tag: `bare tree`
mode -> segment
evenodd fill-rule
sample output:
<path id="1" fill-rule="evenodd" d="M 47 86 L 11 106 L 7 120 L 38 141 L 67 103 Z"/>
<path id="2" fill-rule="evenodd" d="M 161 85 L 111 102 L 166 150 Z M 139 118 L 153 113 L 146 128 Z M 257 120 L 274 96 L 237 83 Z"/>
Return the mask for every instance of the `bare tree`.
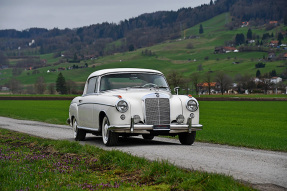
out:
<path id="1" fill-rule="evenodd" d="M 215 78 L 216 82 L 218 82 L 219 83 L 222 95 L 223 95 L 223 94 L 227 89 L 228 91 L 228 89 L 232 82 L 232 78 L 223 71 L 219 71 L 216 75 Z"/>
<path id="2" fill-rule="evenodd" d="M 66 85 L 67 89 L 67 93 L 70 94 L 76 94 L 77 93 L 76 88 L 76 83 L 75 82 L 71 80 L 67 80 Z"/>
<path id="3" fill-rule="evenodd" d="M 56 92 L 55 87 L 55 83 L 50 83 L 48 87 L 48 90 L 50 94 L 55 94 Z"/>
<path id="4" fill-rule="evenodd" d="M 208 92 L 210 96 L 211 90 L 211 81 L 212 83 L 211 73 L 209 72 L 207 72 L 205 76 L 205 81 L 208 85 Z"/>
<path id="5" fill-rule="evenodd" d="M 177 71 L 173 70 L 172 72 L 168 73 L 167 78 L 167 82 L 168 80 L 169 85 L 175 87 L 182 86 L 184 82 L 184 79 L 182 73 L 181 73 Z"/>
<path id="6" fill-rule="evenodd" d="M 194 85 L 195 90 L 197 95 L 198 95 L 199 91 L 199 89 L 197 85 L 199 83 L 200 79 L 200 74 L 198 73 L 193 73 L 190 77 L 191 80 L 193 85 Z"/>
<path id="7" fill-rule="evenodd" d="M 9 83 L 9 87 L 13 94 L 20 93 L 21 93 L 22 89 L 21 91 L 22 87 L 22 84 L 16 79 L 12 79 Z"/>
<path id="8" fill-rule="evenodd" d="M 235 77 L 235 81 L 239 84 L 237 85 L 238 87 L 238 92 L 242 92 L 242 89 L 247 90 L 248 90 L 250 93 L 252 89 L 256 87 L 254 80 L 253 82 L 253 78 L 252 75 L 246 74 L 245 74 L 242 76 L 241 74 L 237 74 Z"/>
<path id="9" fill-rule="evenodd" d="M 35 91 L 38 95 L 39 94 L 43 94 L 45 92 L 46 86 L 45 82 L 44 77 L 41 76 L 39 77 L 38 78 L 35 84 L 34 83 Z"/>

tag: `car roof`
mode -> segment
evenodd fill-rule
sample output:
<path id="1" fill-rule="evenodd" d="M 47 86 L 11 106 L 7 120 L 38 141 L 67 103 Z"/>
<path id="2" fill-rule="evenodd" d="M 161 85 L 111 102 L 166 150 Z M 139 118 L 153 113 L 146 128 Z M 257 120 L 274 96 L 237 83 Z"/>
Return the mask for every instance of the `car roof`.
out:
<path id="1" fill-rule="evenodd" d="M 142 72 L 151 73 L 155 73 L 162 74 L 162 72 L 155 70 L 149 69 L 133 68 L 115 68 L 111 69 L 104 69 L 96 71 L 90 74 L 88 78 L 95 77 L 93 76 L 98 76 L 110 73 L 118 73 L 116 72 L 123 73 Z"/>

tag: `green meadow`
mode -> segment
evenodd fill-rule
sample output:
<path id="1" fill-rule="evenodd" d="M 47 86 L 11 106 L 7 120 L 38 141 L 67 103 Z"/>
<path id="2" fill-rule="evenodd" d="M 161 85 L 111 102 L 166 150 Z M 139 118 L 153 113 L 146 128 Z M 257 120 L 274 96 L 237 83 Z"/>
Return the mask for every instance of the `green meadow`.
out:
<path id="1" fill-rule="evenodd" d="M 198 141 L 215 143 L 246 147 L 270 150 L 283 151 L 287 152 L 287 101 L 200 101 L 200 123 L 204 126 L 203 130 L 198 132 L 196 139 Z M 58 124 L 65 124 L 68 114 L 70 101 L 8 101 L 0 101 L 0 116 L 4 116 L 21 119 L 26 119 Z"/>

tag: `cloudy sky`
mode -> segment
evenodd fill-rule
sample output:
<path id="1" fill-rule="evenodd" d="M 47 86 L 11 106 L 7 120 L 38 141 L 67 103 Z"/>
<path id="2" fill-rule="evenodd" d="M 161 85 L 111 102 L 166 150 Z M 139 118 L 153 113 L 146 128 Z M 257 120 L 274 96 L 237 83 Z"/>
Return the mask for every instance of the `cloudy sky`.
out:
<path id="1" fill-rule="evenodd" d="M 56 27 L 60 29 L 69 28 L 75 28 L 104 22 L 117 23 L 122 20 L 138 16 L 144 13 L 150 13 L 158 11 L 168 11 L 173 10 L 175 11 L 183 7 L 195 7 L 204 4 L 208 4 L 211 0 L 0 0 L 0 29 L 11 29 L 24 30 L 33 27 L 52 29 Z"/>

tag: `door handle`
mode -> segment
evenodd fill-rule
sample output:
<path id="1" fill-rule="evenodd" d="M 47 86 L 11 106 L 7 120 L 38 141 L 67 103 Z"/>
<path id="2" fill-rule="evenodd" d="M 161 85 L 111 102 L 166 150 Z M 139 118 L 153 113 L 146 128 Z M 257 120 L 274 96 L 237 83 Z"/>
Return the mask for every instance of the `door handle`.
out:
<path id="1" fill-rule="evenodd" d="M 83 100 L 79 100 L 79 103 L 83 102 L 81 101 Z"/>

